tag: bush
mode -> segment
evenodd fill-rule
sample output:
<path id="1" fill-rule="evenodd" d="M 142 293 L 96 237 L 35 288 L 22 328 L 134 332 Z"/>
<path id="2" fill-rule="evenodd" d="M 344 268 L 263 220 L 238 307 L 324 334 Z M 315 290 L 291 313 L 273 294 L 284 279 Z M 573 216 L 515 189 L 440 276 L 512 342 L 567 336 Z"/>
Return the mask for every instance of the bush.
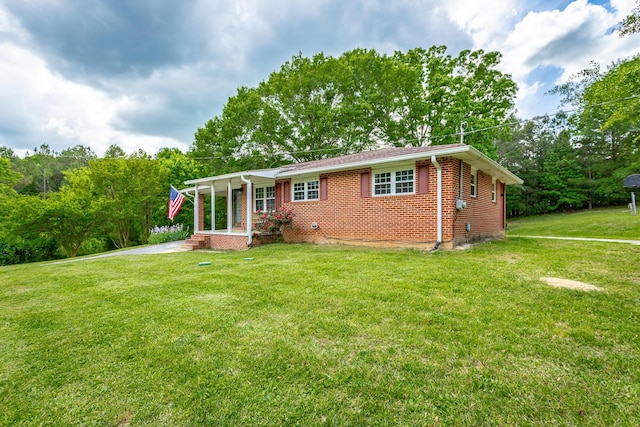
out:
<path id="1" fill-rule="evenodd" d="M 53 238 L 41 238 L 40 239 L 32 240 L 17 239 L 11 242 L 5 241 L 0 241 L 0 266 L 50 260 L 60 258 L 58 251 L 58 245 Z"/>
<path id="2" fill-rule="evenodd" d="M 183 224 L 174 224 L 176 225 L 157 227 L 159 226 L 155 226 L 152 230 L 151 228 L 148 243 L 151 244 L 156 244 L 186 239 L 190 234 L 189 227 L 184 228 Z"/>
<path id="3" fill-rule="evenodd" d="M 272 234 L 278 237 L 282 236 L 282 228 L 293 228 L 292 222 L 295 215 L 294 216 L 293 210 L 281 209 L 283 210 L 271 211 L 267 212 L 261 215 L 257 223 L 254 224 L 254 229 L 261 234 L 267 233 Z"/>
<path id="4" fill-rule="evenodd" d="M 81 247 L 77 255 L 92 255 L 92 254 L 105 252 L 111 249 L 105 240 L 97 238 L 89 238 L 83 242 Z"/>

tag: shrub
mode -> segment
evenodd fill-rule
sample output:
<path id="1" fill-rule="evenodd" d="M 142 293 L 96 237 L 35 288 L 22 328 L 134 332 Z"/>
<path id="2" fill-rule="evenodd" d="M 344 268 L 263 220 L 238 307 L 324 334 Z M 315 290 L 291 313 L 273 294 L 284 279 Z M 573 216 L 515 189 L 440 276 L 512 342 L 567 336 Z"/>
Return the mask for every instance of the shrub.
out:
<path id="1" fill-rule="evenodd" d="M 160 227 L 156 226 L 150 230 L 150 234 L 149 236 L 148 243 L 152 244 L 156 244 L 186 239 L 190 234 L 188 225 L 185 229 L 182 223 L 169 226 L 164 226 Z"/>
<path id="2" fill-rule="evenodd" d="M 280 209 L 282 210 L 271 211 L 263 213 L 258 221 L 254 226 L 255 231 L 262 234 L 269 233 L 279 237 L 282 235 L 282 228 L 293 228 L 292 222 L 295 215 L 291 209 Z"/>

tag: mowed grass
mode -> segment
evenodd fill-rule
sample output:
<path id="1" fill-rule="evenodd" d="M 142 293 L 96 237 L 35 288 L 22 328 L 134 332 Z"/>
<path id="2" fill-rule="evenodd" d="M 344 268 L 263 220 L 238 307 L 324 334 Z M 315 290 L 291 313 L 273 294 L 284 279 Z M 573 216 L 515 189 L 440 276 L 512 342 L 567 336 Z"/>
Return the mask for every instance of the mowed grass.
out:
<path id="1" fill-rule="evenodd" d="M 573 213 L 560 213 L 509 220 L 507 234 L 525 236 L 525 235 L 546 236 L 577 237 L 623 239 L 640 240 L 640 214 L 634 215 L 625 207 L 584 210 Z"/>
<path id="2" fill-rule="evenodd" d="M 464 425 L 567 425 L 638 426 L 640 409 L 640 246 L 510 238 L 461 251 L 426 253 L 415 251 L 282 244 L 259 247 L 245 252 L 212 253 L 202 252 L 105 258 L 58 265 L 38 264 L 0 268 L 0 424 L 8 426 L 54 425 L 159 426 L 212 425 L 249 426 Z M 542 275 L 577 280 L 603 287 L 602 293 L 551 288 L 539 280 Z M 210 261 L 212 266 L 197 266 L 200 261 Z"/>

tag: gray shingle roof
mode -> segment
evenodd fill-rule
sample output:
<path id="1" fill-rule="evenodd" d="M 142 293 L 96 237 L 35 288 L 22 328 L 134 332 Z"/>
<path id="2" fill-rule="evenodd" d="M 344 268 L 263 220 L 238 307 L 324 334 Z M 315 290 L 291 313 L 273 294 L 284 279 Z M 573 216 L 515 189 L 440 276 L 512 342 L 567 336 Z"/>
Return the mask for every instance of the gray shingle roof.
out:
<path id="1" fill-rule="evenodd" d="M 283 165 L 279 170 L 289 172 L 299 172 L 309 169 L 323 168 L 382 159 L 386 159 L 393 160 L 393 158 L 411 154 L 422 153 L 428 154 L 428 153 L 441 150 L 444 148 L 462 147 L 466 145 L 463 144 L 452 144 L 444 146 L 408 147 L 396 147 L 386 148 L 337 157 L 318 160 L 288 165 Z"/>

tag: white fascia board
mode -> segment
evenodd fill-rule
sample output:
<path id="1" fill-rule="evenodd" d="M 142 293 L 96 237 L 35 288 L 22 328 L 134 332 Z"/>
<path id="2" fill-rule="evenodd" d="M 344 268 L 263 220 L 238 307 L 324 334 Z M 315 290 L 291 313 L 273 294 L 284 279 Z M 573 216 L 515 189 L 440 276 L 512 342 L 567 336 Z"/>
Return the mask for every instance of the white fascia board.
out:
<path id="1" fill-rule="evenodd" d="M 464 158 L 468 156 L 461 156 L 460 158 L 466 161 L 471 165 L 508 185 L 519 185 L 523 184 L 523 180 L 518 177 L 502 166 L 479 151 L 473 147 L 469 146 L 468 154 L 470 158 Z"/>
<path id="2" fill-rule="evenodd" d="M 245 178 L 256 177 L 271 179 L 275 179 L 276 176 L 279 169 L 270 169 L 268 170 L 254 170 L 231 173 L 222 175 L 214 176 L 192 180 L 185 181 L 185 184 L 189 185 L 192 184 L 206 184 L 211 183 L 217 181 L 223 181 L 235 179 L 239 179 L 244 176 Z"/>

